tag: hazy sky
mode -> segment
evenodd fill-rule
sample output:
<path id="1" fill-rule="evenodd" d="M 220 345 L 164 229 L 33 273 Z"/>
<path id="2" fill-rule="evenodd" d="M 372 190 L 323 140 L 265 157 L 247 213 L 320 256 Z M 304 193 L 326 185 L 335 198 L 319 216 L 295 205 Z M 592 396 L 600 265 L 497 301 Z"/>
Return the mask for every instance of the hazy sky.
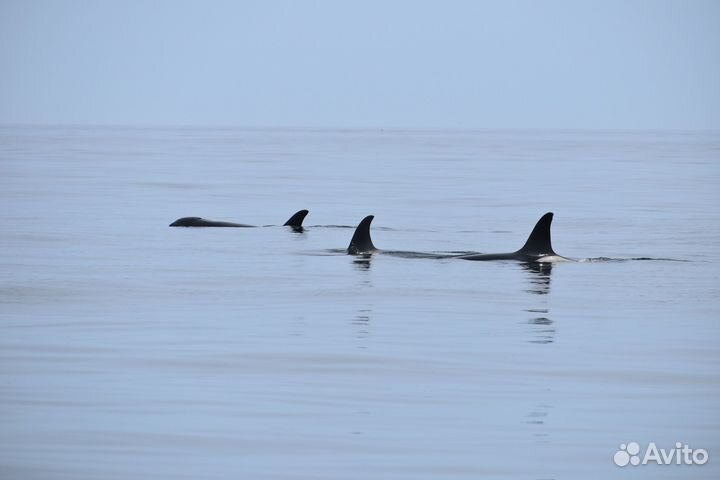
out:
<path id="1" fill-rule="evenodd" d="M 0 0 L 0 123 L 285 126 L 615 128 L 720 129 L 720 1 L 464 1 L 322 1 Z"/>

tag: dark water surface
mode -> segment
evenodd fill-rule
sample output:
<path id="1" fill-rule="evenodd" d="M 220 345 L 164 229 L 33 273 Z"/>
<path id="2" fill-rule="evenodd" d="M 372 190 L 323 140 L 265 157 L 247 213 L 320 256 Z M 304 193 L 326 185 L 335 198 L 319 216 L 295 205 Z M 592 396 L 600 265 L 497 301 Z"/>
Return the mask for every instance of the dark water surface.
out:
<path id="1" fill-rule="evenodd" d="M 720 137 L 717 133 L 613 132 L 19 128 L 3 127 L 0 131 L 0 473 L 2 479 L 440 479 L 717 478 L 720 474 L 720 213 Z M 388 250 L 435 252 L 469 251 L 502 252 L 520 248 L 538 217 L 554 211 L 553 242 L 557 253 L 583 261 L 534 270 L 520 264 L 377 255 L 368 260 L 339 254 L 353 236 L 351 226 L 374 213 L 374 243 Z M 705 466 L 616 466 L 612 459 L 620 444 L 634 441 L 669 449 L 678 441 L 710 452 Z M 178 217 L 195 216 L 260 225 L 279 225 L 300 208 L 310 209 L 304 234 L 278 226 L 249 229 L 185 229 L 166 226 Z"/>

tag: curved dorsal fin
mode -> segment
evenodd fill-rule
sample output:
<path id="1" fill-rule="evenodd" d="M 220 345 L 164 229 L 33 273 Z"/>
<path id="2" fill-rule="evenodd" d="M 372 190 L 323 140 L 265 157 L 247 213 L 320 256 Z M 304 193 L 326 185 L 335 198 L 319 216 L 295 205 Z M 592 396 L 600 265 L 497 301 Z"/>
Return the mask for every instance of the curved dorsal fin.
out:
<path id="1" fill-rule="evenodd" d="M 305 217 L 310 212 L 307 210 L 300 210 L 290 217 L 284 224 L 284 226 L 301 227 Z"/>
<path id="2" fill-rule="evenodd" d="M 347 251 L 350 254 L 354 254 L 367 253 L 376 250 L 372 242 L 370 235 L 370 225 L 375 216 L 369 215 L 360 222 L 355 231 Z"/>
<path id="3" fill-rule="evenodd" d="M 519 251 L 519 252 L 531 254 L 556 255 L 552 248 L 551 241 L 551 234 L 550 229 L 553 217 L 553 213 L 549 212 L 542 216 L 535 226 L 523 247 Z"/>

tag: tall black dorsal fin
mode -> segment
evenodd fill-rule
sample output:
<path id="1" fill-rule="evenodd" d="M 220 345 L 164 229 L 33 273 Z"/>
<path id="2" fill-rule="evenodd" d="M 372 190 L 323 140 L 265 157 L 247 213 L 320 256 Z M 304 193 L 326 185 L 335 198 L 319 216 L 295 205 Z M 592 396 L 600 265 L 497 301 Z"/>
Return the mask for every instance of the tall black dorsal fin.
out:
<path id="1" fill-rule="evenodd" d="M 290 217 L 284 224 L 284 226 L 301 227 L 305 217 L 310 212 L 307 210 L 300 210 Z"/>
<path id="2" fill-rule="evenodd" d="M 355 231 L 347 251 L 350 254 L 357 254 L 368 253 L 376 250 L 372 242 L 370 235 L 370 225 L 375 216 L 369 215 L 360 222 Z"/>
<path id="3" fill-rule="evenodd" d="M 531 254 L 550 255 L 556 255 L 551 244 L 551 225 L 553 217 L 553 212 L 548 212 L 540 218 L 532 231 L 525 244 L 519 251 L 520 252 Z"/>

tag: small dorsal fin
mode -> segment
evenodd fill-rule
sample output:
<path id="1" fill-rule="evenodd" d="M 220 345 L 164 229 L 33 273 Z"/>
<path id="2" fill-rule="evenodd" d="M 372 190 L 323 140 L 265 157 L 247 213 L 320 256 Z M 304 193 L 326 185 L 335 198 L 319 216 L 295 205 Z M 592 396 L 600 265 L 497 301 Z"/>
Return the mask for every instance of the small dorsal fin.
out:
<path id="1" fill-rule="evenodd" d="M 523 247 L 518 251 L 520 252 L 529 254 L 556 255 L 552 248 L 550 227 L 552 222 L 553 216 L 553 212 L 549 212 L 542 216 L 535 226 Z"/>
<path id="2" fill-rule="evenodd" d="M 293 215 L 285 222 L 284 226 L 301 227 L 305 217 L 310 212 L 307 210 L 300 210 Z"/>
<path id="3" fill-rule="evenodd" d="M 350 254 L 359 254 L 371 252 L 376 250 L 372 242 L 370 235 L 370 225 L 375 216 L 369 215 L 360 222 L 355 231 L 347 251 Z"/>

